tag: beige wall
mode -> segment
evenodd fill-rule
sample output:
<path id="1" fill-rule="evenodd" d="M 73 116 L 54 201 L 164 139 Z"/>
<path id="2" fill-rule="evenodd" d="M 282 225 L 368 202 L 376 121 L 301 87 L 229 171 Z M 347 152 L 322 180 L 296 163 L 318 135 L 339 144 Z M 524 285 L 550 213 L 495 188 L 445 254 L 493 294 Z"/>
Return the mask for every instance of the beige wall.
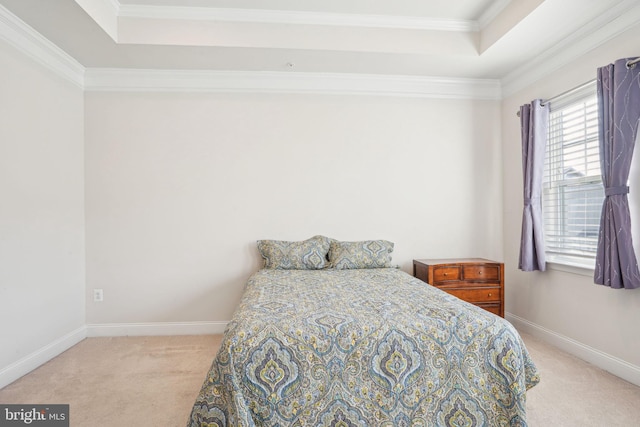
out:
<path id="1" fill-rule="evenodd" d="M 529 102 L 535 98 L 547 99 L 595 78 L 597 68 L 622 57 L 637 56 L 640 51 L 639 25 L 621 35 L 514 95 L 504 98 L 502 112 L 502 127 L 504 174 L 504 246 L 507 290 L 506 311 L 521 319 L 544 337 L 600 364 L 616 369 L 628 365 L 626 373 L 634 375 L 633 382 L 640 382 L 640 344 L 638 328 L 640 324 L 640 291 L 615 290 L 594 284 L 591 270 L 580 274 L 552 269 L 546 272 L 522 273 L 517 267 L 522 209 L 522 181 L 519 121 L 516 115 L 519 105 Z M 635 221 L 634 235 L 635 247 L 639 247 L 640 207 L 640 155 L 636 151 L 633 176 L 630 181 L 632 192 L 630 199 L 633 205 L 632 216 Z"/>
<path id="2" fill-rule="evenodd" d="M 302 240 L 319 233 L 343 240 L 382 238 L 396 242 L 394 261 L 410 272 L 412 258 L 471 256 L 500 258 L 502 254 L 500 108 L 498 101 L 414 99 L 365 96 L 278 95 L 183 93 L 86 93 L 87 288 L 104 288 L 104 303 L 87 302 L 87 324 L 146 322 L 229 321 L 249 275 L 261 266 L 255 243 L 259 239 Z"/>
<path id="3" fill-rule="evenodd" d="M 64 80 L 0 41 L 0 327 L 0 385 L 11 378 L 3 376 L 3 369 L 48 346 L 58 344 L 69 334 L 85 327 L 84 202 L 83 91 Z M 22 371 L 18 366 L 10 374 Z"/>

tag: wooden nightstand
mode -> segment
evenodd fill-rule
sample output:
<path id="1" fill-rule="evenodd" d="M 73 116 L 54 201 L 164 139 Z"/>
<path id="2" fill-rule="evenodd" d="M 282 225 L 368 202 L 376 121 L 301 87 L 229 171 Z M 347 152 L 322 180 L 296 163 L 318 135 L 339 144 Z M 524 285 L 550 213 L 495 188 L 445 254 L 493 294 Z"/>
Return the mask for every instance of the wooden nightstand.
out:
<path id="1" fill-rule="evenodd" d="M 464 259 L 419 259 L 413 261 L 413 276 L 425 282 L 495 314 L 504 317 L 504 263 L 478 258 L 466 258 Z"/>

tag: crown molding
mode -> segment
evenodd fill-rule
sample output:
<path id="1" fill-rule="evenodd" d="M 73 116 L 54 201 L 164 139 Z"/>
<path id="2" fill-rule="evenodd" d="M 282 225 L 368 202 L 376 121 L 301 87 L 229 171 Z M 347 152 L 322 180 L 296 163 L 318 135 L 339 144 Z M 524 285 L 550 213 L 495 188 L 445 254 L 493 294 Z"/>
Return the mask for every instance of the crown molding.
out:
<path id="1" fill-rule="evenodd" d="M 570 64 L 594 49 L 634 27 L 640 23 L 640 7 L 637 0 L 625 0 L 603 14 L 550 49 L 530 60 L 524 65 L 515 69 L 501 79 L 502 97 L 506 98 L 531 85 L 561 68 Z"/>
<path id="2" fill-rule="evenodd" d="M 133 70 L 88 68 L 85 74 L 85 90 L 100 92 L 209 92 L 232 93 L 288 93 L 334 95 L 367 95 L 424 98 L 501 100 L 499 80 L 401 76 L 319 73 L 281 72 L 211 71 L 176 70 Z"/>
<path id="3" fill-rule="evenodd" d="M 467 20 L 441 19 L 407 16 L 368 15 L 322 12 L 295 11 L 289 10 L 269 10 L 229 8 L 191 7 L 120 4 L 118 8 L 118 17 L 148 19 L 170 19 L 203 21 L 236 22 L 274 24 L 311 25 L 404 29 L 467 32 L 478 31 L 478 22 Z"/>
<path id="4" fill-rule="evenodd" d="M 5 8 L 4 6 L 0 5 L 0 39 L 12 46 L 51 71 L 55 74 L 69 81 L 78 87 L 83 88 L 84 84 L 84 76 L 85 68 L 73 58 Z"/>

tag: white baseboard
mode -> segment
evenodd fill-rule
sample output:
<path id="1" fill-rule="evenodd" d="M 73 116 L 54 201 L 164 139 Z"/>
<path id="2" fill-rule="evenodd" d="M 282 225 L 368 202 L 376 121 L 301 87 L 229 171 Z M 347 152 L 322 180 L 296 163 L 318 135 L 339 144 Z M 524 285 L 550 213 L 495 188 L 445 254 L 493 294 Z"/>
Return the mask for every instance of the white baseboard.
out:
<path id="1" fill-rule="evenodd" d="M 139 323 L 119 323 L 97 324 L 90 324 L 86 325 L 88 337 L 140 336 L 180 335 L 222 334 L 227 326 L 228 321 L 210 321 L 208 322 L 161 322 Z"/>
<path id="2" fill-rule="evenodd" d="M 82 326 L 45 346 L 0 370 L 0 388 L 4 387 L 47 362 L 75 345 L 87 337 L 87 328 Z"/>
<path id="3" fill-rule="evenodd" d="M 548 329 L 524 319 L 510 313 L 506 313 L 506 319 L 510 322 L 520 331 L 527 333 L 553 345 L 564 351 L 580 358 L 625 380 L 640 387 L 640 367 L 613 356 Z"/>

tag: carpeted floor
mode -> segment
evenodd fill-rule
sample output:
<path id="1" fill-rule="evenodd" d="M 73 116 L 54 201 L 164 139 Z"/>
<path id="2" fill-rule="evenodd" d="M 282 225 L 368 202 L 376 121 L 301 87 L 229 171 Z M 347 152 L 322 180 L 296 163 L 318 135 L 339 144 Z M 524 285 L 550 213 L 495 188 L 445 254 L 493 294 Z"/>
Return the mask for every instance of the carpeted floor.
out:
<path id="1" fill-rule="evenodd" d="M 220 342 L 221 335 L 198 336 L 89 338 L 22 378 L 0 390 L 0 403 L 70 404 L 70 419 L 72 427 L 125 427 L 134 426 L 183 427 Z M 640 425 L 640 388 L 558 350 L 531 336 L 522 334 L 527 346 L 541 373 L 542 381 L 528 393 L 528 413 L 530 427 L 607 427 Z"/>
<path id="2" fill-rule="evenodd" d="M 220 343 L 221 335 L 205 335 L 201 336 L 175 336 L 88 338 L 32 372 L 0 390 L 0 403 L 70 404 L 70 426 L 83 427 L 185 426 L 192 406 Z"/>
<path id="3" fill-rule="evenodd" d="M 550 345 L 527 334 L 521 334 L 531 355 L 539 370 L 542 381 L 527 393 L 527 404 L 528 422 L 531 427 L 597 427 L 640 426 L 640 388 L 592 365 L 576 357 L 561 351 Z"/>

